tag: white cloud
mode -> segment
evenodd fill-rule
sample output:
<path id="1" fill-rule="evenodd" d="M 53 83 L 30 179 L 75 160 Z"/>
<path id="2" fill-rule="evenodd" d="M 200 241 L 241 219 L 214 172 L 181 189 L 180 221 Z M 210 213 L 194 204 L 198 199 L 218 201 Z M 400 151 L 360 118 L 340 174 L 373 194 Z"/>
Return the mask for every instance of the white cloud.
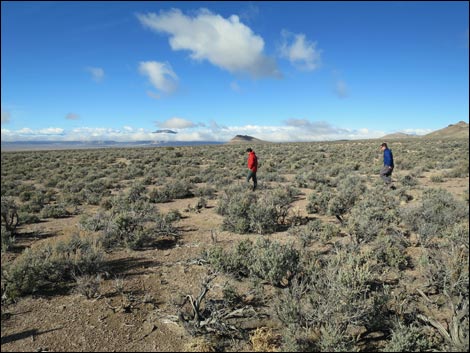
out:
<path id="1" fill-rule="evenodd" d="M 68 113 L 65 118 L 68 120 L 78 120 L 80 118 L 78 114 L 72 113 Z"/>
<path id="2" fill-rule="evenodd" d="M 92 78 L 94 81 L 99 83 L 100 82 L 104 79 L 104 71 L 102 68 L 96 67 L 86 67 L 85 70 L 91 74 Z"/>
<path id="3" fill-rule="evenodd" d="M 64 129 L 60 128 L 47 128 L 45 129 L 41 129 L 37 130 L 38 133 L 44 135 L 61 135 L 64 133 Z"/>
<path id="4" fill-rule="evenodd" d="M 317 69 L 321 63 L 321 55 L 322 51 L 316 48 L 317 43 L 308 41 L 304 34 L 294 34 L 284 30 L 281 32 L 282 40 L 279 50 L 281 57 L 287 58 L 291 63 L 293 65 L 299 69 L 309 71 Z"/>
<path id="5" fill-rule="evenodd" d="M 140 141 L 210 141 L 227 142 L 236 135 L 249 135 L 267 141 L 274 142 L 323 141 L 347 139 L 353 140 L 358 139 L 379 138 L 387 134 L 383 131 L 372 131 L 366 128 L 354 129 L 348 129 L 336 127 L 326 122 L 313 122 L 306 119 L 289 119 L 281 126 L 258 125 L 228 126 L 219 125 L 214 120 L 207 125 L 201 124 L 195 124 L 187 120 L 179 118 L 171 118 L 158 126 L 165 128 L 175 128 L 180 129 L 177 134 L 155 134 L 150 130 L 128 126 L 120 128 L 94 128 L 84 127 L 67 130 L 59 128 L 50 128 L 37 130 L 26 128 L 15 130 L 1 129 L 1 135 L 2 141 L 104 141 L 109 140 L 121 142 Z"/>
<path id="6" fill-rule="evenodd" d="M 412 135 L 419 135 L 419 136 L 428 134 L 436 130 L 430 129 L 405 129 L 398 131 L 401 132 Z"/>
<path id="7" fill-rule="evenodd" d="M 236 126 L 226 128 L 217 132 L 218 136 L 223 136 L 222 140 L 228 140 L 232 138 L 237 134 L 253 136 L 260 139 L 273 142 L 318 141 L 322 141 L 346 139 L 358 139 L 377 138 L 384 135 L 382 131 L 373 131 L 358 129 L 348 129 L 335 127 L 326 122 L 314 122 L 304 119 L 289 119 L 284 126 L 260 126 L 256 125 Z"/>
<path id="8" fill-rule="evenodd" d="M 10 112 L 4 111 L 2 109 L 1 114 L 1 123 L 2 125 L 6 123 L 9 123 L 11 118 L 11 116 Z"/>
<path id="9" fill-rule="evenodd" d="M 328 136 L 341 135 L 348 134 L 351 132 L 347 129 L 339 128 L 333 126 L 327 122 L 323 121 L 318 121 L 312 122 L 306 119 L 297 119 L 291 118 L 284 122 L 288 126 L 298 128 L 302 130 L 305 133 L 313 135 Z"/>
<path id="10" fill-rule="evenodd" d="M 173 117 L 163 122 L 157 122 L 156 125 L 161 128 L 176 129 L 183 129 L 195 127 L 197 125 L 192 122 L 188 120 L 181 118 L 177 117 Z"/>
<path id="11" fill-rule="evenodd" d="M 232 15 L 227 19 L 202 8 L 195 17 L 186 16 L 177 8 L 166 12 L 161 10 L 159 14 L 152 13 L 136 15 L 142 25 L 158 32 L 168 33 L 170 37 L 169 43 L 173 50 L 187 50 L 191 52 L 190 57 L 195 60 L 207 60 L 214 65 L 233 73 L 242 73 L 249 74 L 255 77 L 282 77 L 274 60 L 264 55 L 264 40 L 241 22 L 238 16 Z"/>
<path id="12" fill-rule="evenodd" d="M 23 137 L 31 137 L 40 139 L 43 137 L 53 136 L 55 137 L 60 136 L 64 136 L 64 129 L 60 128 L 55 128 L 51 127 L 49 128 L 39 129 L 35 130 L 30 128 L 24 128 L 17 130 L 12 130 L 2 129 L 2 139 L 7 136 L 7 140 L 11 141 L 12 139 L 9 137 L 13 137 L 21 141 Z"/>
<path id="13" fill-rule="evenodd" d="M 139 62 L 139 72 L 143 75 L 148 77 L 152 85 L 157 89 L 165 93 L 170 93 L 174 92 L 177 88 L 177 83 L 178 77 L 172 69 L 170 63 L 164 63 L 153 61 L 149 61 L 145 62 Z M 160 96 L 151 92 L 153 98 L 160 98 Z"/>

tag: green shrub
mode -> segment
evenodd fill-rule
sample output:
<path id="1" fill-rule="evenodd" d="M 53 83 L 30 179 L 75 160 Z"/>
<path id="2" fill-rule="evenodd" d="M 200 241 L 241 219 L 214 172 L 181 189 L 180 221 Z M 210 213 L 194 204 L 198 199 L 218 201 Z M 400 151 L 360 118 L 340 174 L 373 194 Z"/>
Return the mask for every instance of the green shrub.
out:
<path id="1" fill-rule="evenodd" d="M 347 228 L 351 235 L 358 241 L 370 242 L 380 235 L 392 234 L 398 232 L 400 220 L 398 208 L 399 201 L 393 193 L 383 186 L 380 186 L 369 190 L 365 193 L 364 198 L 355 204 L 350 213 L 347 223 Z"/>
<path id="2" fill-rule="evenodd" d="M 63 204 L 56 204 L 52 205 L 46 205 L 41 211 L 41 217 L 44 218 L 64 218 L 70 216 L 70 212 L 68 212 Z"/>
<path id="3" fill-rule="evenodd" d="M 308 197 L 307 211 L 310 213 L 317 213 L 323 215 L 327 214 L 328 210 L 328 204 L 330 200 L 335 196 L 327 186 L 322 185 L 322 186 L 318 188 L 318 191 L 312 192 Z"/>
<path id="4" fill-rule="evenodd" d="M 219 247 L 213 247 L 208 249 L 204 254 L 204 258 L 218 271 L 230 274 L 236 277 L 244 277 L 249 276 L 250 272 L 249 268 L 252 255 L 253 243 L 249 240 L 243 240 L 237 244 L 235 250 L 228 252 Z"/>
<path id="5" fill-rule="evenodd" d="M 337 188 L 337 192 L 335 196 L 328 201 L 328 206 L 327 214 L 339 217 L 349 212 L 356 202 L 364 192 L 366 188 L 362 181 L 360 177 L 354 175 L 350 175 L 340 181 Z"/>
<path id="6" fill-rule="evenodd" d="M 403 177 L 399 177 L 399 181 L 405 186 L 414 186 L 418 185 L 418 181 L 415 176 L 414 176 L 410 174 L 408 175 L 404 175 Z"/>
<path id="7" fill-rule="evenodd" d="M 386 234 L 388 235 L 380 235 L 373 244 L 373 253 L 376 259 L 381 263 L 385 265 L 399 270 L 403 270 L 408 267 L 408 259 L 406 255 L 405 250 L 408 244 L 405 239 L 402 235 Z"/>
<path id="8" fill-rule="evenodd" d="M 43 244 L 37 247 L 27 249 L 12 263 L 8 265 L 2 274 L 4 283 L 4 295 L 9 299 L 14 299 L 18 297 L 33 293 L 40 290 L 53 290 L 63 285 L 72 279 L 72 274 L 92 274 L 97 273 L 103 270 L 104 260 L 104 254 L 99 243 L 91 238 L 81 237 L 75 233 L 69 240 L 59 242 L 54 244 L 48 243 Z"/>
<path id="9" fill-rule="evenodd" d="M 1 252 L 3 253 L 9 250 L 13 245 L 15 241 L 15 238 L 13 232 L 6 229 L 6 228 L 3 224 L 1 227 Z"/>
<path id="10" fill-rule="evenodd" d="M 294 275 L 297 271 L 299 262 L 299 254 L 297 250 L 292 247 L 292 245 L 283 245 L 277 242 L 271 241 L 265 238 L 260 238 L 255 244 L 252 251 L 252 258 L 249 266 L 250 274 L 267 281 L 276 286 L 280 285 L 282 280 L 285 280 L 288 274 Z"/>
<path id="11" fill-rule="evenodd" d="M 331 254 L 320 261 L 313 259 L 313 261 L 303 262 L 301 270 L 302 276 L 293 281 L 292 288 L 283 291 L 276 301 L 275 308 L 279 319 L 286 324 L 298 325 L 298 327 L 324 328 L 328 332 L 332 328 L 339 340 L 333 341 L 345 343 L 349 325 L 367 325 L 384 311 L 382 298 L 384 293 L 377 291 L 373 291 L 370 286 L 373 275 L 370 266 L 370 258 L 366 255 L 355 254 L 354 249 L 338 248 L 335 254 Z M 328 340 L 326 336 L 323 344 L 327 344 Z"/>
<path id="12" fill-rule="evenodd" d="M 15 202 L 12 198 L 8 197 L 3 197 L 2 195 L 1 200 L 1 222 L 2 224 L 8 232 L 14 233 L 16 228 L 19 223 L 18 212 L 18 208 Z"/>
<path id="13" fill-rule="evenodd" d="M 461 296 L 468 299 L 469 289 L 469 252 L 468 247 L 457 246 L 452 244 L 445 248 L 437 248 L 427 249 L 421 259 L 421 270 L 425 275 L 428 287 L 432 288 L 439 293 L 445 293 L 454 296 Z"/>
<path id="14" fill-rule="evenodd" d="M 430 178 L 430 180 L 434 183 L 441 183 L 445 180 L 444 179 L 442 175 L 432 175 Z"/>
<path id="15" fill-rule="evenodd" d="M 425 333 L 425 329 L 412 324 L 409 326 L 399 321 L 396 321 L 393 328 L 390 340 L 387 342 L 382 351 L 385 352 L 419 352 L 430 351 L 432 348 L 431 341 Z"/>
<path id="16" fill-rule="evenodd" d="M 79 222 L 81 227 L 86 230 L 101 233 L 103 246 L 107 249 L 123 246 L 133 249 L 137 249 L 152 244 L 156 241 L 168 236 L 176 240 L 179 236 L 179 231 L 171 224 L 181 218 L 181 216 L 178 211 L 171 211 L 166 215 L 159 213 L 150 203 L 139 198 L 136 202 L 129 202 L 129 195 L 123 196 L 122 195 L 110 200 L 111 205 L 109 210 L 91 215 L 83 215 Z"/>
<path id="17" fill-rule="evenodd" d="M 290 209 L 290 205 L 297 192 L 296 189 L 290 188 L 267 190 L 262 193 L 254 193 L 238 186 L 225 189 L 219 197 L 216 212 L 224 216 L 222 228 L 226 230 L 241 234 L 252 232 L 253 233 L 263 234 L 272 233 L 276 231 L 280 225 L 285 223 Z"/>
<path id="18" fill-rule="evenodd" d="M 309 221 L 306 225 L 298 226 L 294 227 L 289 230 L 289 234 L 300 238 L 301 243 L 303 247 L 309 246 L 313 240 L 324 242 L 328 242 L 334 237 L 340 235 L 340 229 L 337 225 L 330 223 L 325 223 L 318 219 Z"/>
<path id="19" fill-rule="evenodd" d="M 424 244 L 428 244 L 434 237 L 448 237 L 451 229 L 448 225 L 453 225 L 458 223 L 464 219 L 468 219 L 468 205 L 461 201 L 455 199 L 451 193 L 443 189 L 429 189 L 424 192 L 421 204 L 404 208 L 401 213 L 401 217 L 410 230 L 418 233 L 422 237 Z"/>
<path id="20" fill-rule="evenodd" d="M 254 244 L 249 240 L 241 241 L 233 251 L 226 251 L 219 247 L 214 247 L 207 250 L 204 255 L 206 259 L 216 270 L 231 274 L 236 277 L 245 276 L 253 276 L 269 282 L 276 286 L 280 285 L 282 280 L 286 280 L 289 275 L 297 272 L 299 261 L 299 253 L 292 246 L 284 245 L 262 238 Z"/>

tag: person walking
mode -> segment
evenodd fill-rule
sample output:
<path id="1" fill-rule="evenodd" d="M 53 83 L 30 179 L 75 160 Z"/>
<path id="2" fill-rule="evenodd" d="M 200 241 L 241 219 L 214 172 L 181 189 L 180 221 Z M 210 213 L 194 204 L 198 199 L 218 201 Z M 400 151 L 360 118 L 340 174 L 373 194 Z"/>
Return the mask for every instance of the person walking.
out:
<path id="1" fill-rule="evenodd" d="M 247 148 L 246 152 L 248 153 L 248 169 L 249 169 L 247 177 L 247 182 L 249 182 L 251 178 L 252 180 L 253 178 L 253 184 L 254 184 L 252 189 L 253 191 L 256 189 L 257 185 L 257 176 L 256 176 L 258 165 L 257 157 L 255 153 L 251 148 Z"/>
<path id="2" fill-rule="evenodd" d="M 382 152 L 383 152 L 383 162 L 384 164 L 380 172 L 380 175 L 382 179 L 385 183 L 386 185 L 390 186 L 392 182 L 391 177 L 394 168 L 394 164 L 392 151 L 388 148 L 387 143 L 383 142 L 380 147 Z"/>

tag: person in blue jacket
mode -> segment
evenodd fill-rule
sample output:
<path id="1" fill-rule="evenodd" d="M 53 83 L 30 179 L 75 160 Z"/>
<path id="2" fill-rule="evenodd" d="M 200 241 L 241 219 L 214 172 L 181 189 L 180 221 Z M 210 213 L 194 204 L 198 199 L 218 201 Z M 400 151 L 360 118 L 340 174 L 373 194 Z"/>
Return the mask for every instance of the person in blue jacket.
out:
<path id="1" fill-rule="evenodd" d="M 394 164 L 392 151 L 388 148 L 387 143 L 383 142 L 380 147 L 383 154 L 383 161 L 384 165 L 380 172 L 380 175 L 386 185 L 390 185 L 392 181 L 391 178 L 392 173 L 394 168 Z"/>

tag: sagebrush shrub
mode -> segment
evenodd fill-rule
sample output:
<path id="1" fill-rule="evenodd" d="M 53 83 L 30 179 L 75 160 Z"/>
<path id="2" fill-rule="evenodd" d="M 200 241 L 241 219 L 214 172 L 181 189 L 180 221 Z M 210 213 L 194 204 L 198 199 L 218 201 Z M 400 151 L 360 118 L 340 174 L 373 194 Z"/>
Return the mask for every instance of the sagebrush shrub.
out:
<path id="1" fill-rule="evenodd" d="M 311 193 L 308 197 L 307 211 L 310 213 L 317 213 L 321 215 L 327 214 L 328 210 L 328 204 L 330 200 L 334 197 L 334 193 L 332 192 L 330 188 L 322 184 L 317 190 Z"/>
<path id="2" fill-rule="evenodd" d="M 397 199 L 395 194 L 391 193 L 389 189 L 381 185 L 368 191 L 364 195 L 362 199 L 355 204 L 351 211 L 347 221 L 347 228 L 351 235 L 353 235 L 357 241 L 369 242 L 373 240 L 380 234 L 386 234 L 398 232 L 400 222 L 399 211 L 399 199 Z"/>
<path id="3" fill-rule="evenodd" d="M 301 243 L 303 247 L 309 246 L 313 241 L 329 242 L 333 237 L 340 235 L 340 227 L 334 224 L 330 223 L 325 223 L 318 219 L 316 219 L 308 222 L 306 225 L 296 226 L 289 229 L 289 234 L 300 238 Z"/>
<path id="4" fill-rule="evenodd" d="M 99 243 L 93 238 L 82 237 L 75 233 L 70 239 L 56 243 L 44 243 L 37 247 L 26 249 L 15 261 L 8 265 L 2 273 L 2 280 L 4 287 L 4 294 L 7 299 L 12 299 L 46 289 L 50 290 L 58 287 L 71 280 L 73 274 L 94 274 L 98 273 L 104 269 L 104 253 Z"/>
<path id="5" fill-rule="evenodd" d="M 381 235 L 377 237 L 376 241 L 373 242 L 373 253 L 378 262 L 390 267 L 400 270 L 404 270 L 409 264 L 407 256 L 405 250 L 409 245 L 403 235 L 399 234 L 388 234 L 384 235 Z"/>
<path id="6" fill-rule="evenodd" d="M 329 200 L 328 205 L 328 214 L 336 216 L 341 216 L 349 212 L 356 202 L 364 192 L 366 188 L 362 180 L 359 176 L 354 175 L 350 175 L 340 181 L 337 187 L 337 191 L 335 196 Z"/>
<path id="7" fill-rule="evenodd" d="M 2 226 L 4 226 L 8 232 L 14 233 L 15 230 L 19 223 L 18 214 L 18 208 L 15 202 L 12 198 L 8 197 L 3 197 L 2 195 L 1 200 L 1 220 Z"/>
<path id="8" fill-rule="evenodd" d="M 445 293 L 454 296 L 461 296 L 468 299 L 469 289 L 469 252 L 468 247 L 457 246 L 452 244 L 443 249 L 435 248 L 427 249 L 420 261 L 421 270 L 425 275 L 428 287 L 432 288 L 439 293 Z"/>
<path id="9" fill-rule="evenodd" d="M 381 291 L 372 289 L 370 285 L 373 278 L 369 255 L 362 255 L 355 253 L 354 249 L 338 248 L 335 254 L 331 254 L 320 261 L 314 258 L 307 262 L 303 261 L 299 273 L 302 275 L 293 280 L 290 288 L 283 290 L 276 300 L 275 307 L 279 319 L 287 325 L 292 325 L 298 329 L 302 327 L 319 329 L 325 335 L 316 342 L 325 349 L 333 349 L 332 345 L 342 346 L 351 340 L 348 331 L 349 325 L 367 326 L 384 312 L 384 295 Z"/>
<path id="10" fill-rule="evenodd" d="M 250 233 L 266 234 L 275 232 L 281 224 L 284 224 L 289 213 L 291 203 L 297 193 L 296 189 L 290 188 L 267 190 L 262 193 L 254 193 L 239 186 L 235 186 L 226 189 L 219 195 L 218 204 L 216 211 L 224 217 L 222 228 L 226 230 L 241 234 Z"/>
<path id="11" fill-rule="evenodd" d="M 41 217 L 44 218 L 64 218 L 70 216 L 70 212 L 65 208 L 65 205 L 61 204 L 54 204 L 50 205 L 45 205 L 43 209 L 41 211 Z"/>
<path id="12" fill-rule="evenodd" d="M 276 286 L 280 285 L 282 280 L 287 279 L 287 276 L 292 275 L 297 272 L 299 261 L 299 255 L 298 251 L 294 249 L 292 245 L 284 245 L 267 239 L 261 238 L 254 244 L 250 240 L 246 240 L 239 242 L 233 251 L 226 251 L 219 247 L 214 247 L 207 250 L 204 255 L 207 260 L 216 270 L 231 274 L 235 276 L 253 276 L 267 281 Z"/>
<path id="13" fill-rule="evenodd" d="M 443 189 L 430 189 L 424 191 L 421 203 L 417 205 L 406 207 L 401 212 L 401 217 L 406 225 L 410 230 L 418 233 L 423 240 L 424 244 L 428 244 L 432 239 L 436 237 L 440 238 L 449 236 L 449 225 L 457 224 L 464 220 L 468 220 L 469 212 L 468 204 L 454 198 L 451 193 Z"/>
<path id="14" fill-rule="evenodd" d="M 274 285 L 280 285 L 282 280 L 286 279 L 286 275 L 289 273 L 292 275 L 296 273 L 298 269 L 299 259 L 299 252 L 290 245 L 283 245 L 277 242 L 269 240 L 265 238 L 260 238 L 255 244 L 252 251 L 252 257 L 249 269 L 251 274 L 267 281 Z"/>
<path id="15" fill-rule="evenodd" d="M 389 341 L 387 341 L 382 351 L 387 352 L 422 352 L 432 350 L 432 342 L 426 334 L 424 328 L 414 324 L 408 325 L 396 320 L 392 329 L 391 337 Z"/>
<path id="16" fill-rule="evenodd" d="M 8 251 L 13 245 L 15 241 L 15 238 L 13 232 L 6 229 L 6 228 L 2 223 L 1 230 L 1 251 L 2 253 Z"/>

